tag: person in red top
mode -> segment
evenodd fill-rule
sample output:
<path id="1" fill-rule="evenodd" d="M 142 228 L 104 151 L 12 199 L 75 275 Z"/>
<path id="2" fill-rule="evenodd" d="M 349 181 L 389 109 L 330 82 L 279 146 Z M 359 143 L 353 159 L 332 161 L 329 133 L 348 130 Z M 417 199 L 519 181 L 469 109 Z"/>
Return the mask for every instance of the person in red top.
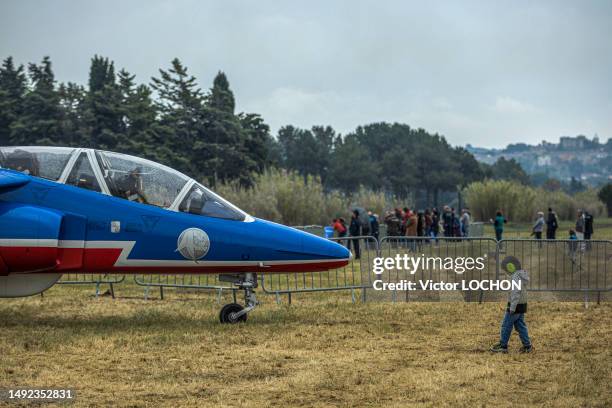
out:
<path id="1" fill-rule="evenodd" d="M 333 219 L 332 224 L 333 227 L 335 232 L 336 232 L 338 237 L 342 237 L 346 236 L 347 230 L 346 228 L 341 221 L 341 219 Z"/>

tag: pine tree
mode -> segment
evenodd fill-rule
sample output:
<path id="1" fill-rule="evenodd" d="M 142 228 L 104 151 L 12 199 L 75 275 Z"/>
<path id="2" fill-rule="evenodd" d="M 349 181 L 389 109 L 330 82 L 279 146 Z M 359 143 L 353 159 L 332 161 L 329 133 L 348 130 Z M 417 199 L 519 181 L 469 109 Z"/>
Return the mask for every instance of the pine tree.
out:
<path id="1" fill-rule="evenodd" d="M 230 88 L 226 75 L 220 70 L 216 76 L 215 76 L 208 100 L 208 104 L 211 108 L 234 115 L 235 101 L 233 93 Z"/>
<path id="2" fill-rule="evenodd" d="M 0 69 L 0 145 L 7 145 L 12 144 L 11 135 L 11 126 L 17 119 L 22 114 L 24 98 L 27 88 L 27 79 L 22 65 L 15 67 L 12 57 L 9 57 L 4 60 Z"/>
<path id="3" fill-rule="evenodd" d="M 160 145 L 158 154 L 164 156 L 164 163 L 196 178 L 201 178 L 203 174 L 198 165 L 200 159 L 197 155 L 198 150 L 195 145 L 202 131 L 203 109 L 203 97 L 201 89 L 197 86 L 196 78 L 188 74 L 188 69 L 176 58 L 171 61 L 171 68 L 167 70 L 159 70 L 160 78 L 152 78 L 151 87 L 157 92 L 158 98 L 156 104 L 161 116 L 159 133 L 164 140 Z"/>
<path id="4" fill-rule="evenodd" d="M 306 178 L 306 176 L 311 175 L 322 177 L 326 175 L 329 162 L 329 153 L 331 149 L 330 141 L 333 140 L 333 129 L 331 137 L 328 133 L 331 128 L 326 131 L 323 127 L 314 127 L 313 131 L 296 128 L 292 126 L 285 126 L 278 131 L 278 140 L 281 146 L 283 155 L 283 162 L 286 168 L 297 171 Z"/>
<path id="5" fill-rule="evenodd" d="M 62 129 L 62 133 L 58 144 L 65 146 L 69 146 L 80 147 L 88 144 L 88 137 L 91 133 L 91 129 L 86 128 L 83 118 L 87 115 L 87 93 L 84 86 L 69 82 L 60 84 L 58 91 L 60 101 L 60 105 L 63 112 Z"/>
<path id="6" fill-rule="evenodd" d="M 255 163 L 255 170 L 260 173 L 266 168 L 272 166 L 276 166 L 280 164 L 280 147 L 274 138 L 270 134 L 270 128 L 259 114 L 247 113 L 240 113 L 238 116 L 242 129 L 246 132 L 245 146 L 247 153 Z"/>
<path id="7" fill-rule="evenodd" d="M 152 91 L 147 85 L 135 85 L 135 76 L 122 69 L 118 74 L 119 87 L 121 94 L 121 102 L 125 132 L 118 146 L 119 151 L 138 155 L 164 163 L 169 162 L 164 146 L 163 131 L 157 121 L 157 110 L 152 98 Z"/>
<path id="8" fill-rule="evenodd" d="M 30 80 L 33 86 L 32 90 L 25 95 L 22 113 L 11 126 L 11 143 L 18 145 L 51 144 L 61 144 L 61 130 L 62 114 L 59 95 L 55 87 L 55 81 L 49 57 L 44 57 L 40 65 L 30 64 L 28 68 Z"/>
<path id="9" fill-rule="evenodd" d="M 91 135 L 87 138 L 88 144 L 92 147 L 112 150 L 116 148 L 119 143 L 124 130 L 121 107 L 121 94 L 116 79 L 114 67 L 114 63 L 107 58 L 103 58 L 96 55 L 91 61 L 89 80 L 89 88 L 87 102 L 87 112 L 84 118 L 85 125 L 91 129 Z"/>
<path id="10" fill-rule="evenodd" d="M 235 106 L 234 97 L 224 72 L 219 72 L 214 80 L 205 104 L 203 126 L 199 139 L 194 147 L 201 153 L 199 162 L 200 166 L 206 170 L 210 182 L 213 186 L 220 182 L 238 180 L 244 185 L 249 185 L 251 181 L 251 173 L 257 170 L 257 163 L 250 155 L 247 146 L 248 132 L 243 128 L 239 119 L 234 113 Z"/>

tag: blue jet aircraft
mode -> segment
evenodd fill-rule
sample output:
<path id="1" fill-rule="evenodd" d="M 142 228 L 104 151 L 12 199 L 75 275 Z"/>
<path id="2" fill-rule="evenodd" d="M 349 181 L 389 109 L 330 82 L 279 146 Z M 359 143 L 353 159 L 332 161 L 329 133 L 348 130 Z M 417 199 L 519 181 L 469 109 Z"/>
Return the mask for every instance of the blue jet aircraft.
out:
<path id="1" fill-rule="evenodd" d="M 220 312 L 220 322 L 233 323 L 246 320 L 247 315 L 257 304 L 254 290 L 257 286 L 257 273 L 323 271 L 344 266 L 350 261 L 351 253 L 343 245 L 292 228 L 252 217 L 192 179 L 172 169 L 148 160 L 127 155 L 93 149 L 53 147 L 0 147 L 0 297 L 21 297 L 40 293 L 55 284 L 63 273 L 171 273 L 220 274 L 220 280 L 231 282 L 244 292 L 246 307 L 235 303 L 225 305 Z"/>

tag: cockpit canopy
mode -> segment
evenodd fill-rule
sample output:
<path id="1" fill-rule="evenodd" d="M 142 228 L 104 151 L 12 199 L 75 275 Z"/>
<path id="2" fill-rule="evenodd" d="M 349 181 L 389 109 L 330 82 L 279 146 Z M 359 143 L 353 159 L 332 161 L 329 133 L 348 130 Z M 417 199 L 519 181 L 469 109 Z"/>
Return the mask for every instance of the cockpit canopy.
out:
<path id="1" fill-rule="evenodd" d="M 247 214 L 195 181 L 175 170 L 152 161 L 128 155 L 92 149 L 81 149 L 58 147 L 0 147 L 0 167 L 7 168 L 35 176 L 114 196 L 120 198 L 140 203 L 193 214 L 239 221 L 250 219 Z"/>

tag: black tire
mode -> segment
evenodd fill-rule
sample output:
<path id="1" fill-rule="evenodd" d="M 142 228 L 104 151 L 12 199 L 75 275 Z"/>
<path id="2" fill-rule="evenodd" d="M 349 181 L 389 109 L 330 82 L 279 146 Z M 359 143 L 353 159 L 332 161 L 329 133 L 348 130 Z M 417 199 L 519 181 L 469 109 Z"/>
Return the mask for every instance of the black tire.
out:
<path id="1" fill-rule="evenodd" d="M 236 319 L 232 319 L 232 314 L 236 313 L 244 309 L 242 305 L 235 303 L 224 305 L 220 312 L 219 317 L 221 323 L 227 323 L 232 324 L 241 322 L 245 322 L 247 319 L 247 314 L 244 314 Z"/>

